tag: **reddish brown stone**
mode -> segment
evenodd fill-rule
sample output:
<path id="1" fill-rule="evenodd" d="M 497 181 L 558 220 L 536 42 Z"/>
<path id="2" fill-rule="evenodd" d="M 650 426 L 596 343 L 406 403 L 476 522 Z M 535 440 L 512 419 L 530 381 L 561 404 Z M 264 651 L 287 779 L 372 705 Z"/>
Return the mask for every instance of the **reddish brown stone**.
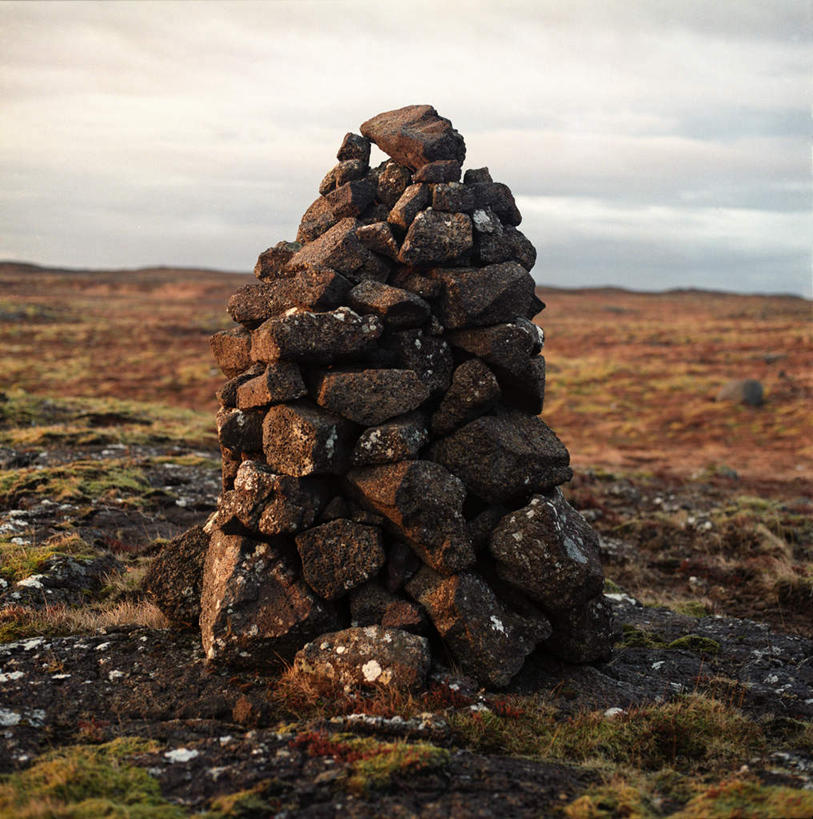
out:
<path id="1" fill-rule="evenodd" d="M 362 244 L 372 251 L 376 252 L 394 260 L 398 257 L 399 248 L 389 224 L 385 221 L 379 221 L 357 227 L 356 236 Z M 383 216 L 386 220 L 388 212 Z"/>
<path id="2" fill-rule="evenodd" d="M 251 337 L 248 331 L 241 327 L 219 331 L 210 337 L 210 348 L 217 363 L 224 375 L 228 378 L 233 378 L 239 375 L 252 366 L 252 361 L 250 356 L 251 342 Z"/>
<path id="3" fill-rule="evenodd" d="M 392 160 L 388 160 L 377 169 L 377 198 L 388 208 L 392 208 L 412 182 L 412 178 L 409 169 Z"/>
<path id="4" fill-rule="evenodd" d="M 280 403 L 293 400 L 304 396 L 307 392 L 298 365 L 293 362 L 279 362 L 275 364 L 269 364 L 263 373 L 245 382 L 236 389 L 236 403 L 238 408 L 245 409 L 267 406 L 273 403 Z"/>
<path id="5" fill-rule="evenodd" d="M 429 304 L 418 296 L 406 290 L 374 281 L 366 281 L 360 283 L 349 292 L 349 303 L 359 314 L 373 314 L 380 317 L 385 326 L 396 329 L 419 327 L 425 324 L 429 318 L 431 310 Z"/>
<path id="6" fill-rule="evenodd" d="M 388 222 L 404 231 L 408 230 L 410 225 L 417 214 L 430 203 L 430 190 L 427 184 L 411 184 L 403 193 L 392 208 L 388 217 Z"/>
<path id="7" fill-rule="evenodd" d="M 222 408 L 235 408 L 237 405 L 237 390 L 241 385 L 263 373 L 265 368 L 263 364 L 254 362 L 250 368 L 243 373 L 230 379 L 221 386 L 216 393 L 216 397 Z"/>
<path id="8" fill-rule="evenodd" d="M 455 160 L 437 160 L 420 167 L 413 175 L 413 182 L 439 183 L 459 182 L 461 174 L 461 164 Z"/>
<path id="9" fill-rule="evenodd" d="M 430 105 L 414 105 L 379 114 L 362 124 L 361 132 L 395 160 L 413 170 L 435 160 L 455 160 L 462 163 L 465 158 L 465 143 L 462 136 L 453 128 L 449 120 L 439 116 L 436 110 Z"/>
<path id="10" fill-rule="evenodd" d="M 352 159 L 341 161 L 328 172 L 323 179 L 319 187 L 319 193 L 324 196 L 332 191 L 348 182 L 361 179 L 366 175 L 369 169 L 367 162 L 359 159 Z"/>
<path id="11" fill-rule="evenodd" d="M 357 217 L 372 203 L 375 196 L 375 184 L 372 180 L 364 178 L 351 181 L 342 184 L 326 194 L 325 198 L 329 204 L 337 220 L 347 217 Z"/>
<path id="12" fill-rule="evenodd" d="M 297 242 L 290 242 L 282 241 L 260 254 L 254 269 L 255 276 L 261 280 L 281 278 L 287 277 L 291 274 L 284 268 L 296 252 L 301 249 L 301 244 Z"/>
<path id="13" fill-rule="evenodd" d="M 299 476 L 314 474 L 340 474 L 345 470 L 354 436 L 352 426 L 348 422 L 302 400 L 291 404 L 283 404 L 270 407 L 262 424 L 263 448 L 268 465 L 276 472 L 288 475 Z"/>
<path id="14" fill-rule="evenodd" d="M 336 157 L 341 161 L 352 160 L 362 160 L 366 165 L 369 161 L 371 146 L 370 141 L 366 138 L 360 135 L 348 131 L 343 140 Z"/>
<path id="15" fill-rule="evenodd" d="M 303 215 L 297 233 L 296 241 L 302 245 L 313 242 L 337 223 L 338 219 L 329 203 L 324 197 L 320 196 L 308 208 Z"/>
<path id="16" fill-rule="evenodd" d="M 308 585 L 322 598 L 332 600 L 341 597 L 376 574 L 385 562 L 381 531 L 378 527 L 365 525 L 344 519 L 337 519 L 300 533 L 295 539 L 303 567 L 303 576 Z"/>
<path id="17" fill-rule="evenodd" d="M 347 475 L 347 481 L 363 503 L 383 515 L 400 531 L 423 560 L 444 574 L 459 571 L 473 564 L 474 554 L 462 515 L 462 508 L 465 492 L 462 483 L 437 464 L 426 461 L 409 461 L 393 464 L 352 469 Z"/>

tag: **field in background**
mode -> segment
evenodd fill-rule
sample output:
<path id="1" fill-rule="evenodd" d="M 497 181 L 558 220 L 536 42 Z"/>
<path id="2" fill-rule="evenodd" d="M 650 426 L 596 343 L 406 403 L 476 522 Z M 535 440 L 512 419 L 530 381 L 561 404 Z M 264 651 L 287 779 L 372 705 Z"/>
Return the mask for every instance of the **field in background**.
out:
<path id="1" fill-rule="evenodd" d="M 748 481 L 805 484 L 813 476 L 810 399 L 813 392 L 813 347 L 810 302 L 794 297 L 741 296 L 692 291 L 650 295 L 609 289 L 571 291 L 542 288 L 539 293 L 549 306 L 537 319 L 547 334 L 548 386 L 544 418 L 568 445 L 577 468 L 637 469 L 657 474 L 690 475 L 701 470 L 733 469 Z M 231 292 L 253 278 L 200 270 L 152 269 L 134 272 L 64 272 L 0 263 L 0 384 L 40 395 L 112 397 L 169 404 L 214 415 L 214 392 L 222 380 L 209 355 L 208 335 L 230 324 L 224 305 Z M 757 410 L 714 401 L 719 386 L 733 378 L 758 378 L 766 388 L 767 406 Z"/>

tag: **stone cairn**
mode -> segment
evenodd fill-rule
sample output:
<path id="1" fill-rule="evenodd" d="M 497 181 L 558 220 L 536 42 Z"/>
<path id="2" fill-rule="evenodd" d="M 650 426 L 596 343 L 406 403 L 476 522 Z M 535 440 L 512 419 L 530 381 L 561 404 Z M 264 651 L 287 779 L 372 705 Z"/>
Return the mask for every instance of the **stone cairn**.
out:
<path id="1" fill-rule="evenodd" d="M 492 687 L 506 686 L 535 649 L 578 664 L 607 657 L 613 636 L 595 533 L 557 488 L 572 477 L 567 450 L 541 418 L 545 380 L 542 331 L 530 320 L 543 308 L 530 273 L 537 251 L 517 227 L 522 220 L 509 187 L 493 181 L 487 168 L 463 170 L 464 138 L 429 105 L 416 105 L 376 115 L 344 138 L 333 166 L 301 221 L 296 242 L 280 242 L 260 255 L 255 271 L 258 282 L 241 287 L 229 300 L 228 312 L 238 326 L 214 334 L 211 350 L 228 380 L 219 391 L 218 431 L 223 463 L 223 491 L 216 516 L 208 523 L 209 543 L 203 573 L 199 624 L 208 661 L 270 669 L 292 661 L 303 672 L 326 676 L 346 685 L 389 684 L 416 689 L 424 685 L 432 656 Z M 371 141 L 391 158 L 370 169 Z"/>

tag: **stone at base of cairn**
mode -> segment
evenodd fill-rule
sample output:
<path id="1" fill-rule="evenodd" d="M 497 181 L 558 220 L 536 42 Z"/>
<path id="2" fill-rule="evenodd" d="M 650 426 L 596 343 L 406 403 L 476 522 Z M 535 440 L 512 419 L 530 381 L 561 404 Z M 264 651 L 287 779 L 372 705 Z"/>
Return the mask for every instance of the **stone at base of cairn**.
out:
<path id="1" fill-rule="evenodd" d="M 208 661 L 271 669 L 293 661 L 300 672 L 323 675 L 348 686 L 391 685 L 416 690 L 427 680 L 431 645 L 484 685 L 505 686 L 535 650 L 580 663 L 607 658 L 614 638 L 609 612 L 601 597 L 603 579 L 595 534 L 557 489 L 572 476 L 567 449 L 541 419 L 545 380 L 542 331 L 531 321 L 542 307 L 529 272 L 537 253 L 517 227 L 522 219 L 510 190 L 482 168 L 461 172 L 466 149 L 462 136 L 430 106 L 413 106 L 377 115 L 346 137 L 300 227 L 296 242 L 280 242 L 260 255 L 255 271 L 259 283 L 241 288 L 228 304 L 237 326 L 213 336 L 212 351 L 228 381 L 220 391 L 219 437 L 223 454 L 223 492 L 203 571 L 200 624 Z M 391 158 L 375 168 L 368 167 L 371 140 Z"/>

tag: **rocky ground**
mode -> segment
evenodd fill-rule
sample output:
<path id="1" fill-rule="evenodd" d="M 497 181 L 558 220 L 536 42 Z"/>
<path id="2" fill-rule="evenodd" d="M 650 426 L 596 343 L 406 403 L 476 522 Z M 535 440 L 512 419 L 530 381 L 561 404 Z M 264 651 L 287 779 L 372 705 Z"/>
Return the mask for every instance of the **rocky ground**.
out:
<path id="1" fill-rule="evenodd" d="M 0 543 L 3 553 L 0 625 L 0 815 L 262 816 L 283 813 L 302 815 L 657 815 L 709 815 L 712 806 L 757 806 L 750 815 L 807 815 L 813 802 L 813 644 L 802 574 L 791 590 L 776 586 L 773 571 L 781 557 L 788 580 L 811 549 L 803 498 L 765 500 L 757 510 L 732 475 L 704 475 L 680 483 L 644 476 L 584 472 L 568 492 L 602 534 L 607 587 L 623 635 L 609 663 L 569 667 L 542 657 L 534 658 L 505 691 L 483 692 L 452 669 L 436 668 L 429 693 L 412 698 L 378 692 L 362 698 L 316 687 L 291 671 L 279 678 L 206 669 L 197 634 L 171 631 L 140 590 L 141 576 L 164 540 L 209 516 L 219 491 L 216 456 L 204 434 L 196 442 L 196 415 L 165 409 L 161 418 L 132 403 L 44 400 L 16 391 L 1 399 Z M 732 566 L 735 532 L 754 558 Z M 732 577 L 744 578 L 737 593 Z"/>

